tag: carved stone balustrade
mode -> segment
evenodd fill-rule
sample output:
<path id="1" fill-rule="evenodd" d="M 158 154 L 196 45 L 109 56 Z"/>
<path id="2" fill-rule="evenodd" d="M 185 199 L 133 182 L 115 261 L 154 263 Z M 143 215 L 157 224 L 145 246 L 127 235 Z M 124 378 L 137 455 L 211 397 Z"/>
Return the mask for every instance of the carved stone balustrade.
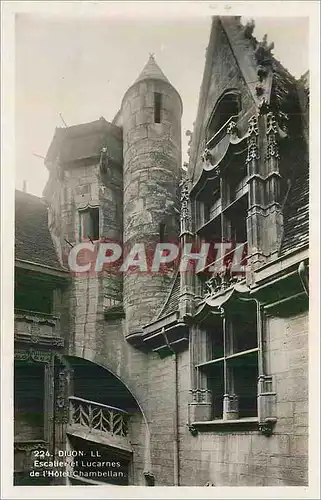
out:
<path id="1" fill-rule="evenodd" d="M 60 334 L 60 321 L 59 317 L 50 314 L 17 309 L 15 310 L 14 325 L 14 330 L 15 340 L 27 343 L 61 347 L 64 345 L 64 341 Z"/>
<path id="2" fill-rule="evenodd" d="M 246 268 L 246 256 L 244 253 L 247 247 L 247 242 L 241 244 L 216 262 L 214 267 L 216 268 L 209 279 L 205 283 L 205 297 L 210 297 L 230 287 L 245 278 Z"/>
<path id="3" fill-rule="evenodd" d="M 15 474 L 24 473 L 31 471 L 34 467 L 34 463 L 35 459 L 41 460 L 40 456 L 46 456 L 43 454 L 48 453 L 49 449 L 48 443 L 42 440 L 20 440 L 16 441 L 15 439 L 14 446 L 14 470 Z"/>
<path id="4" fill-rule="evenodd" d="M 72 396 L 69 399 L 69 423 L 67 427 L 67 433 L 84 439 L 104 444 L 113 448 L 121 449 L 128 452 L 132 452 L 131 445 L 128 436 L 128 428 L 129 414 L 124 410 L 110 406 L 95 402 Z"/>

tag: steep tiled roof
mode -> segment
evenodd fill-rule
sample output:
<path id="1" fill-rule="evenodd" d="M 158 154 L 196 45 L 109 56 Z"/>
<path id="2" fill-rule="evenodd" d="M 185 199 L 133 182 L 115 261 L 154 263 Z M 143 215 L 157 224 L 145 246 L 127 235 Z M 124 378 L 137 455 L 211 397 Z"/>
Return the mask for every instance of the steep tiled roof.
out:
<path id="1" fill-rule="evenodd" d="M 57 128 L 46 157 L 46 162 L 53 162 L 59 154 L 61 162 L 71 162 L 80 159 L 94 157 L 99 157 L 102 147 L 107 147 L 108 156 L 122 164 L 122 132 L 120 128 L 108 122 L 103 118 L 100 119 L 93 122 L 73 126 L 64 128 Z"/>
<path id="2" fill-rule="evenodd" d="M 168 83 L 169 83 L 169 81 L 163 72 L 157 64 L 153 55 L 150 55 L 149 59 L 139 76 L 136 80 L 135 83 L 148 79 L 155 79 L 164 81 Z"/>
<path id="3" fill-rule="evenodd" d="M 44 201 L 39 197 L 16 190 L 15 199 L 15 258 L 52 267 L 58 269 L 62 269 L 55 250 L 48 227 L 48 220 L 47 207 Z"/>
<path id="4" fill-rule="evenodd" d="M 284 227 L 283 238 L 281 248 L 281 255 L 308 244 L 309 238 L 309 174 L 308 169 L 300 172 L 292 182 L 288 197 L 283 211 L 284 217 Z"/>

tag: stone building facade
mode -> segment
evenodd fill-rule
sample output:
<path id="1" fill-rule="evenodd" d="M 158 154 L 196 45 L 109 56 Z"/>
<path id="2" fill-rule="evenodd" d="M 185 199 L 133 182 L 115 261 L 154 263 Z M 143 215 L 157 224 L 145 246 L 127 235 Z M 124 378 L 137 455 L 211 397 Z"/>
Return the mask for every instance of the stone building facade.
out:
<path id="1" fill-rule="evenodd" d="M 181 166 L 181 98 L 151 56 L 139 77 L 125 93 L 120 110 L 111 124 L 102 118 L 94 122 L 56 130 L 45 161 L 50 175 L 42 199 L 20 192 L 16 192 L 15 387 L 15 484 L 116 484 L 178 486 L 308 485 L 308 160 L 308 77 L 297 82 L 272 55 L 273 45 L 265 38 L 260 42 L 253 37 L 253 24 L 243 26 L 236 17 L 214 17 L 208 46 L 196 120 L 191 138 L 187 171 Z M 83 266 L 104 241 L 120 243 L 127 252 L 137 244 L 153 249 L 157 243 L 179 242 L 186 262 L 192 259 L 187 250 L 215 241 L 217 254 L 202 266 L 168 267 L 162 273 L 117 273 L 109 267 L 72 272 L 68 265 L 68 256 L 81 242 L 87 245 L 78 254 L 78 264 Z M 94 475 L 95 465 L 77 463 L 76 457 L 91 452 L 109 465 L 98 469 L 106 475 Z M 49 469 L 35 466 L 35 458 L 43 456 L 63 462 Z M 240 255 L 238 272 L 234 272 L 233 255 Z"/>

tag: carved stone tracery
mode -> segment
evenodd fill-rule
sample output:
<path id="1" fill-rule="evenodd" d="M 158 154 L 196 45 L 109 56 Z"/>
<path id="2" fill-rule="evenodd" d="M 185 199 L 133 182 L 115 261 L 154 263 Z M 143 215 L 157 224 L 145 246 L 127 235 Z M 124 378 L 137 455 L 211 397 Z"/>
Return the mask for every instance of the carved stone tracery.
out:
<path id="1" fill-rule="evenodd" d="M 205 149 L 201 156 L 203 163 L 204 163 L 208 166 L 213 166 L 214 164 L 214 157 L 210 150 L 206 148 Z"/>
<path id="2" fill-rule="evenodd" d="M 279 151 L 277 139 L 278 131 L 278 127 L 275 116 L 271 111 L 267 115 L 267 123 L 266 128 L 267 142 L 267 146 L 266 159 L 268 160 L 272 158 L 279 159 Z"/>
<path id="3" fill-rule="evenodd" d="M 258 138 L 258 119 L 256 115 L 254 115 L 249 119 L 248 138 L 248 152 L 246 160 L 246 163 L 259 159 Z"/>
<path id="4" fill-rule="evenodd" d="M 209 297 L 214 295 L 219 292 L 228 288 L 239 281 L 240 277 L 233 275 L 231 271 L 231 265 L 226 265 L 222 271 L 214 273 L 205 283 L 206 288 L 206 292 L 205 297 Z"/>
<path id="5" fill-rule="evenodd" d="M 190 208 L 189 185 L 189 180 L 187 177 L 183 178 L 180 184 L 180 199 L 181 207 L 180 211 L 181 229 L 182 231 L 187 230 L 189 230 L 189 225 L 192 219 L 191 214 Z"/>
<path id="6" fill-rule="evenodd" d="M 228 125 L 226 130 L 227 134 L 231 135 L 232 136 L 237 136 L 237 124 L 236 122 L 232 120 Z"/>
<path id="7" fill-rule="evenodd" d="M 99 166 L 102 173 L 105 173 L 108 166 L 108 151 L 107 147 L 104 147 L 101 149 L 100 156 Z"/>
<path id="8" fill-rule="evenodd" d="M 40 362 L 44 363 L 48 363 L 51 361 L 52 357 L 52 352 L 37 350 L 32 349 L 34 348 L 31 348 L 27 349 L 15 349 L 14 356 L 15 360 L 19 361 Z"/>

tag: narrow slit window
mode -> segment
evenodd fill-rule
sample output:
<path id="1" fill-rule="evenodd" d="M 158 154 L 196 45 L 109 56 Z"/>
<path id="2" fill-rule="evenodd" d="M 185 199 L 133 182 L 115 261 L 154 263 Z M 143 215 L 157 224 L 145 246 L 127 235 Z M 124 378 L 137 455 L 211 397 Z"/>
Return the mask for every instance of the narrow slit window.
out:
<path id="1" fill-rule="evenodd" d="M 81 241 L 89 239 L 93 241 L 99 240 L 99 208 L 89 208 L 91 209 L 81 211 L 79 212 L 80 218 L 80 239 Z"/>
<path id="2" fill-rule="evenodd" d="M 161 223 L 159 226 L 159 239 L 160 243 L 164 243 L 165 242 L 165 238 L 166 226 L 164 223 Z"/>
<path id="3" fill-rule="evenodd" d="M 161 94 L 159 93 L 154 93 L 154 122 L 157 123 L 161 123 Z"/>

